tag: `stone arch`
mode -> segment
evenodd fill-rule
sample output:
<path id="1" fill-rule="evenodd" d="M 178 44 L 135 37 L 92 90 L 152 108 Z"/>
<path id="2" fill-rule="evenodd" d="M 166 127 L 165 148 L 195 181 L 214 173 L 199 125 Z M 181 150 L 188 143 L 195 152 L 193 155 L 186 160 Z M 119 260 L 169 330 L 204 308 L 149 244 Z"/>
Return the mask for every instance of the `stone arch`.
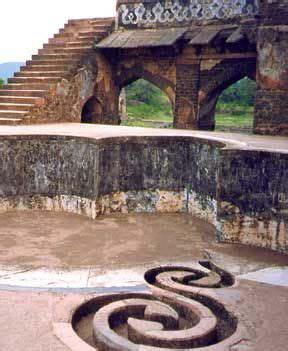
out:
<path id="1" fill-rule="evenodd" d="M 102 123 L 103 121 L 103 110 L 101 101 L 94 95 L 88 99 L 84 105 L 82 109 L 81 116 L 81 123 L 89 123 L 93 124 Z"/>
<path id="2" fill-rule="evenodd" d="M 143 66 L 138 65 L 121 71 L 121 73 L 117 76 L 116 83 L 119 88 L 119 94 L 121 89 L 137 80 L 142 78 L 142 79 L 146 80 L 160 89 L 167 95 L 171 103 L 173 111 L 174 110 L 175 100 L 175 93 L 174 84 L 169 80 L 163 77 L 158 74 L 154 74 L 143 68 Z"/>
<path id="3" fill-rule="evenodd" d="M 119 94 L 119 98 L 122 89 L 136 81 L 142 79 L 150 83 L 162 91 L 168 98 L 170 102 L 173 116 L 173 125 L 175 118 L 174 112 L 175 104 L 175 87 L 174 89 L 175 84 L 171 81 L 165 77 L 160 75 L 162 72 L 147 69 L 141 65 L 137 63 L 137 64 L 131 67 L 131 66 L 127 68 L 122 66 L 117 75 L 116 76 L 116 84 Z M 120 124 L 121 123 L 121 119 L 119 115 Z"/>
<path id="4" fill-rule="evenodd" d="M 201 82 L 198 100 L 198 126 L 200 130 L 215 130 L 215 112 L 218 99 L 222 92 L 230 86 L 245 77 L 255 80 L 256 72 L 256 59 L 247 59 L 242 61 L 234 60 L 226 60 L 214 66 L 211 70 L 202 72 Z"/>

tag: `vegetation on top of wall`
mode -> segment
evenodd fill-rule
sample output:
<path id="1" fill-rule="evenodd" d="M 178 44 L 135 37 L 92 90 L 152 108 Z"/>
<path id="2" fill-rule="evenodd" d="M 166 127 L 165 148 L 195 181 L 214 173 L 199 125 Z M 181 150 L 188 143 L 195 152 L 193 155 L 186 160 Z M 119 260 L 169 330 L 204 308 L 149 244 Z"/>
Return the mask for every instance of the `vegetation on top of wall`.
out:
<path id="1" fill-rule="evenodd" d="M 4 84 L 4 80 L 0 78 L 0 85 Z"/>

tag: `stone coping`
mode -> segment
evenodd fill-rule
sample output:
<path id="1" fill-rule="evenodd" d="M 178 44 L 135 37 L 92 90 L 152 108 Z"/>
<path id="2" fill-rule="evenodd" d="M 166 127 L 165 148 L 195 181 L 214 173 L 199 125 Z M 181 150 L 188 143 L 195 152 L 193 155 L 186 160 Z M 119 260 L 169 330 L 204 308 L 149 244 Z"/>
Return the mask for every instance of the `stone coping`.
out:
<path id="1" fill-rule="evenodd" d="M 63 123 L 61 124 L 47 124 L 23 126 L 1 126 L 0 131 L 0 137 L 17 136 L 27 136 L 31 135 L 36 136 L 64 136 L 71 137 L 88 138 L 97 140 L 113 138 L 142 137 L 157 137 L 161 138 L 166 137 L 190 137 L 199 139 L 203 139 L 207 141 L 223 143 L 223 145 L 230 149 L 253 150 L 265 151 L 269 152 L 288 153 L 288 137 L 283 137 L 267 136 L 249 135 L 238 133 L 213 132 L 171 129 L 164 129 L 114 126 L 102 125 L 97 125 L 70 123 Z"/>

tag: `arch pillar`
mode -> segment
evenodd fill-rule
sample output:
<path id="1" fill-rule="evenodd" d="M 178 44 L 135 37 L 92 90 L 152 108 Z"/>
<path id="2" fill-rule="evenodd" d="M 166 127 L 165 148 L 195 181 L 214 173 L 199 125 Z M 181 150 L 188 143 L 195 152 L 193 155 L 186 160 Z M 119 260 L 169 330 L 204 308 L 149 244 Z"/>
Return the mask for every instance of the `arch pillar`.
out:
<path id="1" fill-rule="evenodd" d="M 174 121 L 174 127 L 178 128 L 189 129 L 198 129 L 198 99 L 200 83 L 200 66 L 199 62 L 190 64 L 188 63 L 178 63 L 176 66 L 176 91 L 175 98 Z"/>

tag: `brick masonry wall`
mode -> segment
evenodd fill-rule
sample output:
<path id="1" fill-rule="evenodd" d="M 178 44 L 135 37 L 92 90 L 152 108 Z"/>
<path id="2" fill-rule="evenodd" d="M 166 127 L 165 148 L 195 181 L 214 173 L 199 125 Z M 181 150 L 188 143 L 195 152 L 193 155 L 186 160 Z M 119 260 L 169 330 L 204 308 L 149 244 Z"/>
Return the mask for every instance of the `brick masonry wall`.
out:
<path id="1" fill-rule="evenodd" d="M 198 115 L 198 95 L 200 80 L 200 64 L 178 64 L 176 67 L 176 87 L 175 110 L 175 120 L 174 125 L 178 128 L 198 129 L 197 123 Z"/>
<path id="2" fill-rule="evenodd" d="M 43 104 L 37 105 L 29 112 L 29 116 L 22 121 L 26 124 L 44 123 L 67 122 L 73 122 L 80 123 L 82 110 L 86 102 L 93 96 L 97 97 L 101 105 L 103 118 L 94 122 L 100 123 L 115 124 L 119 124 L 118 107 L 118 92 L 114 82 L 113 70 L 109 62 L 100 54 L 95 52 L 93 53 L 90 52 L 79 64 L 78 70 L 76 70 L 76 74 L 67 79 L 64 79 L 59 83 L 50 87 L 45 96 L 45 100 Z"/>
<path id="3" fill-rule="evenodd" d="M 263 25 L 283 25 L 288 24 L 288 1 L 286 0 L 259 0 L 259 16 L 260 20 Z"/>
<path id="4" fill-rule="evenodd" d="M 282 26 L 272 27 L 259 27 L 258 42 L 258 56 L 257 89 L 255 109 L 254 132 L 262 134 L 288 135 L 288 62 L 287 58 L 288 54 L 288 26 Z"/>

